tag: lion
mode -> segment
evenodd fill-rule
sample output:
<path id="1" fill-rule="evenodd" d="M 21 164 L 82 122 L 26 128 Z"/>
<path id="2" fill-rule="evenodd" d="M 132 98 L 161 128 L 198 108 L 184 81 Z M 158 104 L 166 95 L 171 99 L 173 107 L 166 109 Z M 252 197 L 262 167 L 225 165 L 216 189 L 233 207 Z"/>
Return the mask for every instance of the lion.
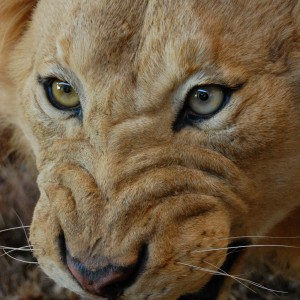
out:
<path id="1" fill-rule="evenodd" d="M 231 281 L 244 281 L 238 271 L 245 264 L 265 262 L 288 277 L 300 281 L 300 180 L 300 1 L 244 0 L 135 1 L 57 0 L 2 0 L 0 6 L 0 101 L 1 151 L 3 158 L 15 151 L 23 159 L 32 161 L 38 172 L 37 180 L 40 196 L 34 211 L 30 232 L 30 240 L 39 264 L 45 273 L 59 284 L 85 297 L 116 299 L 227 299 Z"/>

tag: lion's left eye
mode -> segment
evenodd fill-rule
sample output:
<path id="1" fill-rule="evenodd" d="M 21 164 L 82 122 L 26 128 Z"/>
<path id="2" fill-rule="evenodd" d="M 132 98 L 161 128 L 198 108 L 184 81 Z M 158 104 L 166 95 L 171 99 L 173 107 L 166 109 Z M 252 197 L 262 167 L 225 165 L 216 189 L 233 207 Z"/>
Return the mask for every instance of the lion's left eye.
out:
<path id="1" fill-rule="evenodd" d="M 58 109 L 63 110 L 72 110 L 72 111 L 80 109 L 80 100 L 79 96 L 74 89 L 68 82 L 59 80 L 60 79 L 49 79 L 43 82 L 43 83 L 46 93 L 48 99 L 52 105 Z"/>
<path id="2" fill-rule="evenodd" d="M 187 96 L 187 104 L 192 113 L 201 117 L 205 117 L 210 116 L 216 112 L 222 107 L 226 97 L 226 93 L 222 87 L 217 85 L 204 85 L 202 86 L 197 86 L 192 89 Z"/>

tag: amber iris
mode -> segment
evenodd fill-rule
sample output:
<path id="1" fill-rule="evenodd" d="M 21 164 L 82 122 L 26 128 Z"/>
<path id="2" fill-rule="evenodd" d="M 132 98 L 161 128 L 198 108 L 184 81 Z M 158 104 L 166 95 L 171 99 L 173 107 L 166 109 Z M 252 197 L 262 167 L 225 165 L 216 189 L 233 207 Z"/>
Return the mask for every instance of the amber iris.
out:
<path id="1" fill-rule="evenodd" d="M 223 104 L 225 96 L 225 94 L 222 87 L 215 85 L 204 85 L 202 86 L 197 86 L 191 90 L 187 97 L 187 101 L 188 105 L 193 112 L 194 113 L 200 115 L 208 115 L 212 114 L 218 110 Z"/>
<path id="2" fill-rule="evenodd" d="M 52 101 L 53 101 L 59 106 L 63 108 L 72 109 L 78 108 L 80 105 L 80 100 L 78 95 L 69 83 L 67 82 L 62 81 L 58 80 L 54 80 L 52 83 L 51 87 Z"/>

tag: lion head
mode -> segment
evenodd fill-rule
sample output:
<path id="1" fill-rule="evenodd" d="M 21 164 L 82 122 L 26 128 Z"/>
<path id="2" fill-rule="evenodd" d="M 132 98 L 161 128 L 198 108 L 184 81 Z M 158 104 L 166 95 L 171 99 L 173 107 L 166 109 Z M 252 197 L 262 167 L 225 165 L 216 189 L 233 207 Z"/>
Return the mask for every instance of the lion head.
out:
<path id="1" fill-rule="evenodd" d="M 201 289 L 196 299 L 205 299 L 203 287 L 212 287 L 210 299 L 221 297 L 224 276 L 235 268 L 234 254 L 227 255 L 230 249 L 255 242 L 255 236 L 266 234 L 299 206 L 300 150 L 300 68 L 299 1 L 137 1 L 101 1 L 63 0 L 17 1 L 7 0 L 2 3 L 2 42 L 1 63 L 3 67 L 1 86 L 5 97 L 1 97 L 2 114 L 10 117 L 10 122 L 21 128 L 28 145 L 33 151 L 38 171 L 38 184 L 41 195 L 34 212 L 30 239 L 36 250 L 35 254 L 43 270 L 58 283 L 82 295 L 118 299 L 191 299 L 193 293 Z"/>

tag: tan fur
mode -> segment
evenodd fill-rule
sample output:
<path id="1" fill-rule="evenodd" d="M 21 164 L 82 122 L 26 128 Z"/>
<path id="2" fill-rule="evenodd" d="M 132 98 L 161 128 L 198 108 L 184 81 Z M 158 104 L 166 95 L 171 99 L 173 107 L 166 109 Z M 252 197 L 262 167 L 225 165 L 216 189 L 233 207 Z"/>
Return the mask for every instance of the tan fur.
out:
<path id="1" fill-rule="evenodd" d="M 123 266 L 134 263 L 143 244 L 147 244 L 149 253 L 146 269 L 124 293 L 123 299 L 176 299 L 181 295 L 198 290 L 207 283 L 212 275 L 183 264 L 216 270 L 207 263 L 220 267 L 226 258 L 226 251 L 208 252 L 194 251 L 227 246 L 231 236 L 284 235 L 299 235 L 300 123 L 300 1 L 243 0 L 161 1 L 113 1 L 46 0 L 34 1 L 2 0 L 0 6 L 0 99 L 1 151 L 7 153 L 13 148 L 26 153 L 33 151 L 39 173 L 38 184 L 41 195 L 35 210 L 31 232 L 31 241 L 40 251 L 35 252 L 40 264 L 49 276 L 64 286 L 81 294 L 86 294 L 70 273 L 60 257 L 58 238 L 63 232 L 70 253 L 91 269 L 104 267 L 107 262 Z M 197 84 L 243 84 L 243 88 L 233 94 L 229 105 L 210 119 L 194 127 L 188 126 L 175 133 L 172 126 L 184 101 L 183 90 L 193 82 Z M 38 75 L 60 77 L 80 89 L 83 111 L 83 122 L 51 107 L 37 81 Z M 280 261 L 271 265 L 280 267 L 289 262 L 288 276 L 299 279 L 300 251 L 275 249 Z M 282 243 L 300 246 L 300 239 L 287 240 Z M 259 255 L 265 260 L 270 254 L 270 250 Z M 224 289 L 220 299 L 227 297 Z M 263 243 L 253 237 L 253 243 Z"/>

